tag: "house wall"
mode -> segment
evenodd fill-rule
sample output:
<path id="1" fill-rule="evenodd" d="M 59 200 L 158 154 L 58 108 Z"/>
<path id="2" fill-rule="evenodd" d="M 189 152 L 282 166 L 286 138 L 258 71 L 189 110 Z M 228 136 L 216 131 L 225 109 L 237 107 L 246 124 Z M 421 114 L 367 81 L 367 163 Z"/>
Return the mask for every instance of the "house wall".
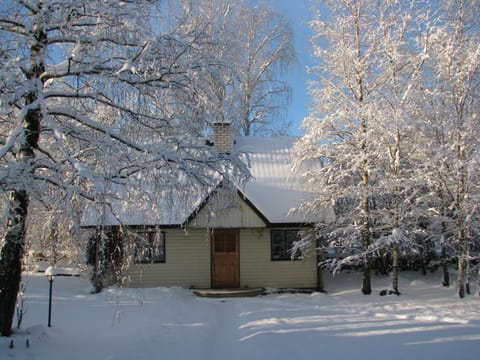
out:
<path id="1" fill-rule="evenodd" d="M 316 257 L 306 254 L 304 260 L 286 261 L 271 261 L 271 239 L 270 237 L 271 229 L 242 229 L 240 232 L 240 279 L 241 287 L 260 287 L 283 288 L 316 288 Z"/>
<path id="2" fill-rule="evenodd" d="M 126 273 L 127 281 L 127 286 L 138 287 L 173 286 L 210 288 L 210 239 L 206 229 L 202 229 L 185 231 L 181 229 L 166 229 L 165 232 L 165 263 L 147 264 L 133 264 Z"/>
<path id="3" fill-rule="evenodd" d="M 266 224 L 236 192 L 227 191 L 218 191 L 210 200 L 198 213 L 190 223 L 188 227 L 201 228 L 265 228 Z"/>
<path id="4" fill-rule="evenodd" d="M 175 286 L 204 288 L 209 288 L 211 284 L 211 261 L 210 238 L 206 229 L 197 229 L 185 231 L 180 229 L 167 229 L 165 233 L 166 245 L 166 262 L 157 264 L 140 264 L 132 265 L 126 273 L 127 281 L 127 286 L 136 287 Z M 267 228 L 259 229 L 240 229 L 240 287 L 249 287 L 294 288 L 314 288 L 316 284 L 316 262 L 314 256 L 299 261 L 271 261 L 271 242 L 270 235 L 271 229 Z"/>

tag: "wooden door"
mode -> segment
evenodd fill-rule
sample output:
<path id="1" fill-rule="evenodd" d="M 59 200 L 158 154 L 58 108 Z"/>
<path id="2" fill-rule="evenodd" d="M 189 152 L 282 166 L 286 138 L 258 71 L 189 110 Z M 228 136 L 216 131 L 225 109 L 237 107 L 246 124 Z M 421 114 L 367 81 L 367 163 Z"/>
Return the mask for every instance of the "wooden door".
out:
<path id="1" fill-rule="evenodd" d="M 211 282 L 212 288 L 237 288 L 240 286 L 239 271 L 239 234 L 238 230 L 212 230 L 212 245 L 211 243 L 212 254 L 211 269 L 212 267 Z"/>

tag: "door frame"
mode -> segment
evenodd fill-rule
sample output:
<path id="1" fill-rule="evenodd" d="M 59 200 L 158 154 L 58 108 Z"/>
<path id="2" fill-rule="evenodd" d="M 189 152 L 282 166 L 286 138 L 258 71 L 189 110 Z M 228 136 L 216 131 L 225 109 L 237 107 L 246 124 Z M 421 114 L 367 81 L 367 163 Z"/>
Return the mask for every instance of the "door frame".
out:
<path id="1" fill-rule="evenodd" d="M 212 229 L 210 233 L 211 259 L 211 288 L 240 288 L 240 229 Z M 235 262 L 234 264 L 236 268 L 235 274 L 236 274 L 235 278 L 232 282 L 231 286 L 225 286 L 216 284 L 215 273 L 215 234 L 229 234 L 233 236 L 235 243 Z"/>

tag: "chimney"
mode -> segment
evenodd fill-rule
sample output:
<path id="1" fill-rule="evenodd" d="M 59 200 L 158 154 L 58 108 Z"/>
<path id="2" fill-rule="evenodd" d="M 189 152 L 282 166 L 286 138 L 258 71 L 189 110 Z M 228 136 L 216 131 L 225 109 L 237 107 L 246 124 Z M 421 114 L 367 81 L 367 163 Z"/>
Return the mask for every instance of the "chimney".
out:
<path id="1" fill-rule="evenodd" d="M 213 124 L 214 136 L 214 145 L 219 153 L 230 153 L 232 149 L 231 123 L 225 122 L 218 122 Z"/>

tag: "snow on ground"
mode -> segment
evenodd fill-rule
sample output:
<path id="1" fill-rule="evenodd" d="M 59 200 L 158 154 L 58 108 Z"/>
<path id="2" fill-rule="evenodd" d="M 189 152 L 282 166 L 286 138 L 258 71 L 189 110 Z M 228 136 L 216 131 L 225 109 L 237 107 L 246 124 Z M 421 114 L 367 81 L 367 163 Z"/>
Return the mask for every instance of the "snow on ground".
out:
<path id="1" fill-rule="evenodd" d="M 49 359 L 53 360 L 136 359 L 282 359 L 407 359 L 478 359 L 478 347 L 480 343 L 480 297 L 472 295 L 463 300 L 456 297 L 454 287 L 442 288 L 437 273 L 426 277 L 408 272 L 401 277 L 400 287 L 402 295 L 379 296 L 379 291 L 388 288 L 389 278 L 377 278 L 373 280 L 374 294 L 365 297 L 360 292 L 361 279 L 355 274 L 340 274 L 333 280 L 327 279 L 329 294 L 273 294 L 251 298 L 210 299 L 196 297 L 190 290 L 178 288 L 129 289 L 110 289 L 98 294 L 91 294 L 87 279 L 71 277 L 59 277 L 54 281 L 52 327 L 48 329 L 48 282 L 44 275 L 34 274 L 27 275 L 27 297 L 25 318 L 21 329 L 10 338 L 0 338 L 0 359 Z M 14 349 L 8 348 L 13 339 Z"/>

